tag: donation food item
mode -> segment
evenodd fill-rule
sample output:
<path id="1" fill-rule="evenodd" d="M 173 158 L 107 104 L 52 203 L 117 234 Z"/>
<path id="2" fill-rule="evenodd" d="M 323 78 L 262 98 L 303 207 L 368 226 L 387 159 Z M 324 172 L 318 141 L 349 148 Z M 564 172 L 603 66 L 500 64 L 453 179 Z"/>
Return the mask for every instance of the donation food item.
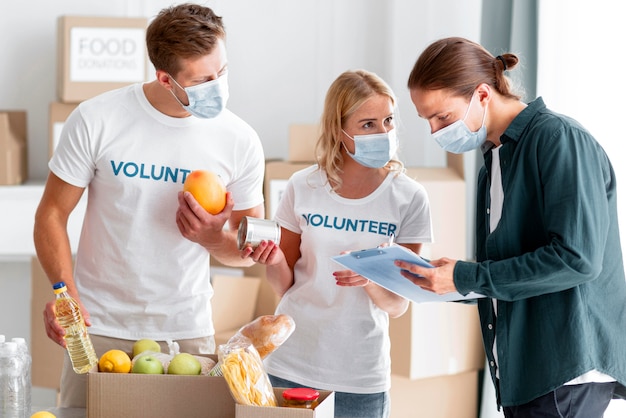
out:
<path id="1" fill-rule="evenodd" d="M 220 213 L 224 208 L 226 204 L 226 188 L 223 182 L 219 176 L 212 172 L 204 170 L 196 170 L 188 174 L 183 185 L 183 191 L 189 191 L 203 208 L 208 212 L 214 215 Z"/>
<path id="2" fill-rule="evenodd" d="M 30 418 L 56 418 L 56 415 L 48 411 L 37 411 L 30 416 Z"/>
<path id="3" fill-rule="evenodd" d="M 61 281 L 53 284 L 53 291 L 56 296 L 55 303 L 55 314 L 58 322 L 65 331 L 64 338 L 69 356 L 74 370 L 78 374 L 85 374 L 98 364 L 98 358 L 95 351 L 81 312 L 80 307 L 77 301 L 69 295 L 65 283 Z"/>
<path id="4" fill-rule="evenodd" d="M 132 365 L 130 356 L 125 352 L 121 350 L 116 349 L 112 349 L 104 353 L 100 358 L 98 364 L 98 368 L 99 372 L 118 373 L 130 373 Z"/>
<path id="5" fill-rule="evenodd" d="M 133 358 L 132 363 L 131 373 L 140 374 L 163 374 L 165 371 L 163 363 L 156 357 L 149 352 L 145 352 Z"/>
<path id="6" fill-rule="evenodd" d="M 140 339 L 135 342 L 132 347 L 133 351 L 132 355 L 134 357 L 141 353 L 146 351 L 161 352 L 160 345 L 155 341 L 151 339 Z"/>
<path id="7" fill-rule="evenodd" d="M 197 375 L 201 374 L 202 366 L 199 360 L 194 356 L 188 353 L 177 353 L 172 359 L 169 364 L 167 372 L 168 374 L 185 375 Z"/>
<path id="8" fill-rule="evenodd" d="M 277 402 L 268 376 L 265 370 L 260 356 L 252 344 L 243 338 L 234 342 L 225 344 L 219 346 L 218 351 L 219 366 L 233 397 L 237 403 L 245 405 L 262 406 L 277 406 Z"/>
<path id="9" fill-rule="evenodd" d="M 277 315 L 264 315 L 257 318 L 239 329 L 238 333 L 249 339 L 257 350 L 261 358 L 264 359 L 286 341 L 295 329 L 295 321 L 289 316 L 285 314 Z M 237 338 L 237 333 L 236 335 L 231 338 Z"/>
<path id="10" fill-rule="evenodd" d="M 314 409 L 318 404 L 319 392 L 311 388 L 291 388 L 283 391 L 282 395 L 284 402 L 284 406 L 287 407 L 309 409 Z"/>

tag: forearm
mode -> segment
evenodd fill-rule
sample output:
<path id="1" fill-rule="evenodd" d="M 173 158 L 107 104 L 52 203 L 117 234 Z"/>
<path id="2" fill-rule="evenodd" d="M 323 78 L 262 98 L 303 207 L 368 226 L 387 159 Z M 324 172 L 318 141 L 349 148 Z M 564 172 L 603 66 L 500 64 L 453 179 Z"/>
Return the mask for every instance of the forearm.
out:
<path id="1" fill-rule="evenodd" d="M 69 293 L 75 297 L 79 296 L 73 278 L 73 266 L 72 253 L 69 239 L 66 228 L 67 224 L 67 220 L 42 211 L 38 211 L 35 218 L 34 233 L 34 243 L 37 256 L 42 267 L 51 284 L 61 281 L 65 282 Z"/>
<path id="2" fill-rule="evenodd" d="M 294 281 L 293 272 L 285 260 L 275 265 L 267 265 L 266 274 L 268 282 L 276 294 L 281 296 L 293 285 Z"/>
<path id="3" fill-rule="evenodd" d="M 370 281 L 364 288 L 366 292 L 377 307 L 385 311 L 392 318 L 396 318 L 404 314 L 408 308 L 409 304 L 408 300 L 394 293 L 389 291 Z"/>
<path id="4" fill-rule="evenodd" d="M 224 265 L 235 267 L 247 267 L 254 264 L 254 260 L 248 257 L 242 258 L 237 242 L 237 232 L 233 231 L 223 230 L 220 237 L 212 243 L 208 243 L 204 245 L 210 255 Z"/>

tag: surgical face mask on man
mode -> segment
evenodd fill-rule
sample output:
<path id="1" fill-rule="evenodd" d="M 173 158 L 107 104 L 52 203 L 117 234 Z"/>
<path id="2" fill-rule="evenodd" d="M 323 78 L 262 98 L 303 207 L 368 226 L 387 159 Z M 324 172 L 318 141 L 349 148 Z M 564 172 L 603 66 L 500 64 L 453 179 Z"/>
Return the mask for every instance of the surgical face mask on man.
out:
<path id="1" fill-rule="evenodd" d="M 380 168 L 385 166 L 392 158 L 396 153 L 398 144 L 396 134 L 396 130 L 392 129 L 384 133 L 371 134 L 367 135 L 355 135 L 353 138 L 342 129 L 342 131 L 346 136 L 354 141 L 355 145 L 355 152 L 351 153 L 346 149 L 347 154 L 361 165 L 372 168 Z"/>
<path id="2" fill-rule="evenodd" d="M 170 74 L 170 77 L 178 87 L 184 90 L 187 95 L 189 101 L 189 105 L 184 105 L 177 97 L 171 89 L 170 91 L 182 107 L 188 112 L 196 117 L 208 119 L 213 118 L 219 115 L 225 107 L 229 96 L 227 73 L 225 73 L 216 79 L 192 86 L 183 88 Z"/>
<path id="3" fill-rule="evenodd" d="M 487 134 L 485 122 L 487 106 L 485 106 L 481 127 L 477 132 L 472 132 L 468 127 L 465 122 L 472 104 L 475 95 L 473 95 L 468 106 L 467 110 L 463 119 L 457 121 L 431 134 L 440 147 L 449 152 L 458 154 L 475 149 L 482 145 L 487 140 Z"/>

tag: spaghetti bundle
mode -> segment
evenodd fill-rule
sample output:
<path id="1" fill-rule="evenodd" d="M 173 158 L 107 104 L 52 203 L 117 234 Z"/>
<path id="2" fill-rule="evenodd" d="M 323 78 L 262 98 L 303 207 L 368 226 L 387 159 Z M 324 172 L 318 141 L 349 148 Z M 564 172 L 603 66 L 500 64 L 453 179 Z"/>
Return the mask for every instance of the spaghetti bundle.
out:
<path id="1" fill-rule="evenodd" d="M 245 405 L 264 406 L 277 406 L 277 402 L 268 376 L 265 370 L 260 356 L 258 352 L 250 341 L 246 339 L 238 339 L 237 341 L 231 342 L 220 346 L 218 351 L 219 365 L 221 372 L 227 383 L 233 397 L 237 403 Z"/>

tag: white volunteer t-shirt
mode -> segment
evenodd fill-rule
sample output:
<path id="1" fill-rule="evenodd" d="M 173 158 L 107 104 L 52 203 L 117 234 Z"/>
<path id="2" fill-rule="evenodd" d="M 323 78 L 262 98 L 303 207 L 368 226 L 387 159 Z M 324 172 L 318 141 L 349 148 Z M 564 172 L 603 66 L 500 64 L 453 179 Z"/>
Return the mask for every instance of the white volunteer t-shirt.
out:
<path id="1" fill-rule="evenodd" d="M 75 279 L 81 299 L 91 316 L 91 333 L 125 339 L 188 339 L 214 334 L 210 301 L 213 294 L 209 274 L 209 256 L 205 248 L 182 237 L 175 222 L 175 215 L 178 205 L 177 196 L 188 173 L 197 169 L 210 170 L 220 175 L 234 199 L 236 211 L 256 206 L 263 202 L 262 185 L 264 170 L 264 158 L 260 140 L 252 128 L 227 109 L 214 119 L 175 118 L 164 115 L 149 104 L 139 84 L 109 92 L 80 104 L 65 123 L 59 144 L 49 165 L 51 171 L 63 180 L 75 186 L 88 188 L 88 203 L 76 258 Z"/>
<path id="2" fill-rule="evenodd" d="M 301 236 L 301 257 L 294 266 L 294 284 L 281 299 L 276 312 L 293 316 L 296 326 L 295 331 L 285 343 L 265 360 L 266 368 L 270 374 L 316 388 L 353 393 L 375 393 L 388 390 L 390 386 L 390 343 L 388 333 L 389 320 L 387 314 L 375 306 L 362 287 L 346 288 L 336 285 L 332 272 L 344 269 L 331 260 L 331 256 L 337 255 L 346 250 L 356 250 L 374 247 L 388 241 L 389 233 L 395 233 L 397 243 L 427 243 L 433 241 L 428 198 L 423 186 L 403 174 L 390 173 L 379 187 L 369 196 L 359 199 L 345 199 L 331 191 L 324 172 L 317 170 L 317 166 L 312 166 L 294 174 L 289 181 L 278 207 L 275 219 L 285 228 Z"/>

